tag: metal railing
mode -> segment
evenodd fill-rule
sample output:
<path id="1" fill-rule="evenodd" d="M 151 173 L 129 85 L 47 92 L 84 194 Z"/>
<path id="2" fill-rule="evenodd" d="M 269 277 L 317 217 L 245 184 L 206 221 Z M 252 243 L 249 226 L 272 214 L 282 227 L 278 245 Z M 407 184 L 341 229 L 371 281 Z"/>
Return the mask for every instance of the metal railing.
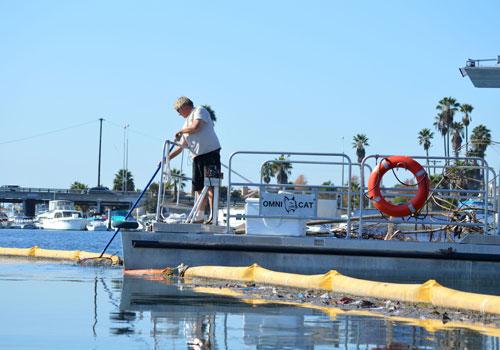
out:
<path id="1" fill-rule="evenodd" d="M 227 232 L 231 232 L 230 225 L 230 218 L 236 218 L 241 216 L 241 214 L 235 215 L 231 214 L 230 197 L 232 188 L 238 186 L 258 187 L 260 196 L 269 189 L 275 189 L 280 188 L 288 192 L 309 192 L 313 193 L 317 199 L 319 191 L 323 189 L 324 193 L 333 192 L 338 193 L 340 191 L 347 194 L 346 233 L 349 238 L 351 229 L 351 223 L 350 219 L 351 213 L 351 187 L 352 163 L 350 159 L 347 155 L 340 153 L 324 153 L 302 152 L 291 152 L 275 151 L 271 152 L 261 151 L 238 151 L 231 154 L 228 167 L 229 171 L 228 178 L 227 199 Z M 346 187 L 342 186 L 337 186 L 301 184 L 272 184 L 264 183 L 262 173 L 262 169 L 267 163 L 282 164 L 282 163 L 295 164 L 342 166 L 347 167 L 348 177 L 347 176 L 348 183 Z M 262 163 L 259 175 L 261 181 L 257 182 L 232 182 L 232 173 L 233 161 L 236 156 L 244 155 L 257 156 L 278 156 L 283 154 L 300 157 L 328 157 L 335 161 L 317 161 L 296 159 L 276 160 L 266 160 Z M 270 215 L 262 215 L 259 211 L 259 215 L 245 215 L 246 219 L 258 218 L 269 219 L 282 219 L 282 216 Z M 330 220 L 330 217 L 315 217 L 316 220 Z M 299 217 L 291 217 L 286 219 L 302 220 L 305 218 Z M 300 190 L 294 190 L 296 186 Z M 337 161 L 339 157 L 342 161 Z"/>
<path id="2" fill-rule="evenodd" d="M 455 220 L 449 216 L 449 220 L 437 222 L 431 217 L 423 217 L 417 218 L 415 222 L 423 225 L 438 226 L 449 225 L 469 227 L 482 227 L 485 233 L 490 231 L 488 221 L 491 204 L 497 213 L 499 205 L 498 203 L 499 199 L 496 182 L 497 176 L 493 168 L 489 167 L 487 162 L 483 158 L 475 157 L 466 157 L 410 156 L 416 160 L 427 160 L 426 171 L 440 169 L 446 176 L 446 171 L 452 169 L 479 170 L 482 178 L 478 179 L 479 183 L 479 189 L 474 189 L 454 188 L 449 184 L 448 188 L 431 188 L 431 194 L 438 193 L 440 197 L 454 200 L 475 198 L 480 199 L 482 204 L 480 208 L 483 212 L 484 217 L 483 222 L 466 222 Z M 359 234 L 358 238 L 362 238 L 365 223 L 370 222 L 380 222 L 380 218 L 374 218 L 364 217 L 366 193 L 371 190 L 365 186 L 365 174 L 363 165 L 360 176 L 359 205 Z M 396 196 L 410 197 L 416 189 L 400 188 L 393 188 L 381 187 L 382 192 L 385 196 L 392 197 Z M 361 164 L 364 165 L 369 161 L 375 159 L 375 164 L 390 156 L 388 155 L 377 155 L 369 155 L 364 158 Z M 400 218 L 399 219 L 391 218 L 391 223 L 412 223 Z M 490 173 L 493 177 L 491 195 L 489 189 L 490 182 L 489 177 Z M 445 164 L 436 164 L 436 160 Z M 431 160 L 435 163 L 432 165 L 429 164 Z M 458 160 L 464 164 L 457 164 Z M 408 196 L 403 193 L 408 191 Z"/>
<path id="3" fill-rule="evenodd" d="M 25 193 L 53 193 L 76 194 L 100 194 L 101 192 L 97 191 L 95 192 L 89 191 L 89 188 L 83 189 L 66 189 L 50 188 L 28 187 L 0 187 L 0 193 L 10 193 L 14 192 Z M 108 191 L 103 191 L 102 193 L 108 193 L 119 194 L 132 195 L 137 193 L 137 191 L 116 191 L 110 190 Z"/>
<path id="4" fill-rule="evenodd" d="M 342 219 L 316 216 L 314 220 L 328 220 L 346 223 L 346 238 L 351 238 L 353 220 L 359 220 L 358 238 L 362 238 L 368 223 L 379 223 L 384 222 L 383 216 L 371 215 L 367 216 L 367 210 L 372 210 L 372 202 L 366 198 L 366 194 L 369 190 L 366 184 L 366 172 L 371 173 L 373 169 L 373 160 L 375 164 L 391 155 L 380 155 L 376 154 L 366 156 L 361 163 L 352 163 L 349 157 L 342 153 L 287 152 L 279 151 L 238 151 L 231 154 L 228 166 L 222 165 L 228 169 L 227 182 L 226 222 L 227 232 L 231 232 L 230 218 L 241 218 L 241 213 L 231 214 L 231 191 L 237 187 L 244 187 L 255 188 L 258 193 L 275 193 L 279 190 L 293 193 L 312 194 L 318 199 L 320 195 L 341 197 L 338 209 L 345 212 Z M 484 218 L 473 222 L 461 221 L 445 215 L 446 211 L 441 210 L 446 219 L 423 215 L 415 219 L 415 223 L 432 227 L 453 225 L 474 228 L 480 228 L 485 232 L 490 232 L 492 224 L 499 231 L 500 226 L 492 213 L 498 213 L 500 206 L 500 198 L 496 172 L 484 159 L 477 157 L 466 157 L 412 156 L 411 158 L 421 162 L 426 171 L 442 174 L 459 170 L 463 172 L 476 171 L 477 185 L 472 188 L 460 188 L 449 184 L 431 189 L 431 195 L 455 204 L 467 199 L 480 200 L 480 209 Z M 275 184 L 265 183 L 262 170 L 271 163 L 275 165 L 287 164 L 315 165 L 346 169 L 347 175 L 346 182 L 340 185 L 288 184 Z M 255 182 L 237 172 L 233 169 L 236 158 L 241 158 L 245 156 L 262 158 L 283 155 L 291 155 L 290 159 L 266 159 L 261 163 L 259 174 L 260 180 Z M 161 220 L 161 212 L 165 189 L 165 171 L 169 166 L 166 152 L 173 145 L 181 146 L 177 143 L 167 140 L 163 147 L 157 209 L 157 220 Z M 400 187 L 381 187 L 382 194 L 388 198 L 402 197 L 409 198 L 413 196 L 416 188 Z M 283 216 L 271 215 L 263 215 L 259 209 L 259 215 L 244 214 L 246 219 L 260 218 L 265 219 L 283 219 Z M 359 191 L 353 192 L 353 186 L 352 179 L 353 169 L 359 169 Z M 387 223 L 395 224 L 406 223 L 414 223 L 406 218 L 392 218 Z M 234 175 L 241 177 L 245 182 L 234 181 Z M 305 217 L 295 216 L 285 218 L 301 220 Z M 356 217 L 354 218 L 353 209 L 357 209 Z M 184 177 L 176 180 L 181 181 L 189 177 Z M 342 178 L 346 175 L 343 169 Z"/>

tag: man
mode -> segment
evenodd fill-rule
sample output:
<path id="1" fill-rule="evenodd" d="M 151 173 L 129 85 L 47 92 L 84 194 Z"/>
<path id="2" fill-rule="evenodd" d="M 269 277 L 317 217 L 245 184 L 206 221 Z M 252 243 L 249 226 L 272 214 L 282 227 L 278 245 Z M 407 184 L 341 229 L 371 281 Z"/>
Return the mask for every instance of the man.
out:
<path id="1" fill-rule="evenodd" d="M 175 139 L 180 143 L 182 147 L 178 147 L 169 154 L 169 158 L 172 159 L 182 152 L 183 148 L 187 147 L 190 151 L 191 156 L 193 160 L 192 189 L 196 194 L 196 199 L 200 195 L 204 185 L 205 168 L 215 168 L 219 175 L 221 166 L 220 161 L 220 144 L 214 129 L 214 124 L 207 109 L 200 106 L 194 107 L 193 101 L 183 95 L 174 102 L 174 109 L 186 120 L 183 126 L 175 135 Z M 205 197 L 195 218 L 195 222 L 202 222 L 206 204 L 206 197 Z M 209 187 L 208 194 L 210 211 L 212 214 L 213 204 L 213 187 Z M 211 223 L 212 216 L 204 223 Z"/>

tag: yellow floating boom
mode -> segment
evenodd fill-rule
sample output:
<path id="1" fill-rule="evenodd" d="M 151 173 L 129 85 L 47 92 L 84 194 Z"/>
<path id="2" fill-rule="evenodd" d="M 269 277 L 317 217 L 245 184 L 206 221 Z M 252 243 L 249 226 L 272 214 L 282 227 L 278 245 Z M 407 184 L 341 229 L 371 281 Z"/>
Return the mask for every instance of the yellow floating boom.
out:
<path id="1" fill-rule="evenodd" d="M 100 255 L 99 253 L 87 252 L 78 250 L 72 251 L 43 249 L 37 246 L 34 246 L 30 248 L 4 248 L 0 247 L 0 256 L 9 256 L 24 257 L 41 258 L 59 260 L 67 260 L 79 262 L 85 260 L 99 259 Z M 113 265 L 121 265 L 121 259 L 117 256 L 105 254 L 100 259 L 109 259 Z"/>
<path id="2" fill-rule="evenodd" d="M 277 272 L 265 269 L 256 264 L 246 267 L 203 266 L 195 267 L 189 267 L 184 273 L 184 277 L 200 277 L 275 285 L 298 288 L 315 289 L 360 296 L 396 300 L 415 303 L 425 303 L 440 307 L 471 310 L 483 313 L 491 313 L 500 314 L 500 296 L 471 293 L 451 289 L 442 286 L 434 280 L 430 280 L 422 284 L 402 284 L 381 282 L 359 279 L 345 276 L 334 270 L 328 272 L 322 275 L 305 275 Z"/>

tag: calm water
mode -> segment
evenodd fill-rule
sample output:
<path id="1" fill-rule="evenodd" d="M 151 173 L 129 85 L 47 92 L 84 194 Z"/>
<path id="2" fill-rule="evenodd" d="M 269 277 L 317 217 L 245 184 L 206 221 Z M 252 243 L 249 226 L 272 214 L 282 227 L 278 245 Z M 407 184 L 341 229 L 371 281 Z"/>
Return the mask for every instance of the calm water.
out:
<path id="1" fill-rule="evenodd" d="M 177 281 L 151 281 L 138 278 L 123 277 L 121 269 L 115 268 L 84 267 L 68 264 L 28 261 L 24 259 L 0 258 L 0 349 L 272 349 L 276 348 L 303 349 L 499 349 L 499 339 L 467 329 L 456 329 L 431 333 L 423 328 L 383 318 L 341 315 L 333 319 L 320 311 L 273 304 L 253 306 L 231 298 L 194 292 Z M 112 234 L 107 232 L 62 232 L 39 230 L 0 230 L 0 246 L 23 247 L 38 245 L 44 248 L 100 251 Z M 110 252 L 120 251 L 119 241 L 113 244 Z"/>

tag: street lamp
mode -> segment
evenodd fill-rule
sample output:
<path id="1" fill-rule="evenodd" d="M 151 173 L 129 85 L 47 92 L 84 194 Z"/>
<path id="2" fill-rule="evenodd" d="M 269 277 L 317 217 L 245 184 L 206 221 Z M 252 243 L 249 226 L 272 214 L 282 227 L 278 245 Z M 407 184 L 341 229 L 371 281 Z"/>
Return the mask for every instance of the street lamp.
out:
<path id="1" fill-rule="evenodd" d="M 123 174 L 122 185 L 122 190 L 123 192 L 127 191 L 128 175 L 127 177 L 128 170 L 127 172 L 128 164 L 128 129 L 130 125 L 125 123 L 124 127 L 123 156 L 123 163 L 122 170 Z"/>
<path id="2" fill-rule="evenodd" d="M 101 154 L 102 136 L 102 123 L 104 119 L 103 118 L 99 118 L 100 124 L 99 141 L 98 160 L 98 174 L 97 183 L 97 187 L 100 187 L 100 180 L 101 162 Z"/>
<path id="3" fill-rule="evenodd" d="M 344 184 L 344 164 L 345 160 L 342 156 L 342 179 L 341 185 L 343 188 Z M 342 154 L 344 154 L 344 136 L 342 136 Z"/>

